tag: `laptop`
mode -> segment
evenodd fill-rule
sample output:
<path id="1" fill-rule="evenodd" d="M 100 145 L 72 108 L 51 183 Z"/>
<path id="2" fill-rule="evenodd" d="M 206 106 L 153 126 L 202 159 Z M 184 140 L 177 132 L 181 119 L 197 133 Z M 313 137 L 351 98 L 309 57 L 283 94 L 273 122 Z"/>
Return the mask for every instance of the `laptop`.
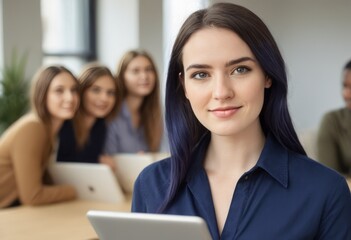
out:
<path id="1" fill-rule="evenodd" d="M 172 215 L 160 214 L 137 213 L 123 212 L 108 211 L 88 210 L 87 215 L 89 220 L 100 240 L 112 240 L 116 239 L 121 240 L 137 240 L 141 239 L 146 240 L 193 240 L 210 240 L 212 239 L 206 224 L 202 218 L 195 216 Z"/>
<path id="2" fill-rule="evenodd" d="M 133 191 L 134 183 L 136 179 L 140 173 L 145 167 L 154 162 L 160 160 L 169 156 L 169 153 L 138 153 L 136 154 L 125 153 L 121 154 L 115 154 L 113 157 L 116 163 L 117 169 L 116 176 L 123 190 L 127 193 L 131 194 Z"/>
<path id="3" fill-rule="evenodd" d="M 49 172 L 55 184 L 66 184 L 73 185 L 76 189 L 78 193 L 78 198 L 86 200 L 90 200 L 113 203 L 116 203 L 124 200 L 125 198 L 122 190 L 116 179 L 115 175 L 109 166 L 103 164 L 83 163 L 61 162 L 56 162 L 49 165 Z"/>

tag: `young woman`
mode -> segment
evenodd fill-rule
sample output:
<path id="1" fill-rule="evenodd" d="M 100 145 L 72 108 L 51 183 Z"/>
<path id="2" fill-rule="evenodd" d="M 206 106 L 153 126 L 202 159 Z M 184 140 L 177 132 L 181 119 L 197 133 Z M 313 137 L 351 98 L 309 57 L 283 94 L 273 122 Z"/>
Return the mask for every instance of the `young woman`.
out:
<path id="1" fill-rule="evenodd" d="M 181 28 L 172 50 L 168 72 L 166 92 L 166 121 L 171 151 L 171 157 L 145 168 L 136 181 L 133 194 L 132 211 L 200 216 L 206 221 L 213 239 L 351 239 L 351 200 L 350 191 L 343 177 L 335 172 L 308 158 L 296 135 L 287 107 L 287 79 L 284 63 L 276 43 L 266 26 L 256 15 L 247 9 L 230 3 L 218 3 L 206 9 L 200 10 L 190 15 Z"/>
<path id="2" fill-rule="evenodd" d="M 76 196 L 76 191 L 72 186 L 62 185 L 50 186 L 45 179 L 47 167 L 56 137 L 64 121 L 73 117 L 79 104 L 79 99 L 77 91 L 78 83 L 76 79 L 69 70 L 60 66 L 51 66 L 39 70 L 33 80 L 31 96 L 32 111 L 19 119 L 6 130 L 1 137 L 0 142 L 0 208 L 23 204 L 28 205 L 39 205 L 52 203 L 74 199 Z"/>
<path id="3" fill-rule="evenodd" d="M 79 93 L 81 100 L 80 106 L 76 115 L 72 121 L 66 121 L 60 132 L 59 139 L 59 146 L 57 156 L 57 161 L 74 162 L 103 163 L 109 164 L 114 169 L 114 161 L 107 156 L 103 156 L 103 148 L 106 132 L 106 121 L 111 118 L 115 114 L 118 101 L 117 96 L 117 83 L 111 72 L 107 67 L 94 64 L 89 64 L 82 72 L 78 79 L 80 84 Z"/>
<path id="4" fill-rule="evenodd" d="M 121 60 L 118 68 L 117 75 L 118 84 L 121 88 L 122 105 L 118 114 L 111 122 L 108 127 L 108 131 L 105 148 L 105 152 L 110 155 L 120 153 L 156 152 L 160 150 L 161 139 L 163 131 L 163 123 L 161 111 L 160 94 L 160 85 L 156 67 L 150 55 L 144 51 L 133 50 L 126 53 Z"/>

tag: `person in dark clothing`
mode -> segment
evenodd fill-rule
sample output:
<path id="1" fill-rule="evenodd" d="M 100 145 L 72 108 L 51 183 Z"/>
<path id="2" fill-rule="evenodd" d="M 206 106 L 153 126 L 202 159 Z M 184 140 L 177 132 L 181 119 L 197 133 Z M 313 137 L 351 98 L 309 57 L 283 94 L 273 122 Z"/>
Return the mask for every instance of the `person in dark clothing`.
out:
<path id="1" fill-rule="evenodd" d="M 103 163 L 108 165 L 115 171 L 115 164 L 111 157 L 103 154 L 103 149 L 106 133 L 106 122 L 116 114 L 116 107 L 119 100 L 117 93 L 117 82 L 110 71 L 107 67 L 95 64 L 89 64 L 82 72 L 78 79 L 80 84 L 79 91 L 81 102 L 80 106 L 76 115 L 72 121 L 66 121 L 61 129 L 59 136 L 59 142 L 57 154 L 57 161 L 62 162 L 75 162 L 98 163 Z"/>
<path id="2" fill-rule="evenodd" d="M 166 124 L 170 147 L 171 157 L 154 163 L 143 170 L 135 181 L 132 204 L 132 211 L 137 212 L 188 215 L 194 215 L 203 218 L 207 224 L 213 239 L 258 239 L 262 240 L 315 239 L 351 239 L 351 194 L 344 177 L 334 171 L 307 157 L 294 129 L 288 109 L 287 98 L 287 79 L 284 61 L 273 37 L 267 27 L 258 16 L 246 8 L 230 3 L 216 3 L 208 8 L 197 11 L 189 16 L 181 28 L 175 41 L 170 58 L 166 87 Z"/>

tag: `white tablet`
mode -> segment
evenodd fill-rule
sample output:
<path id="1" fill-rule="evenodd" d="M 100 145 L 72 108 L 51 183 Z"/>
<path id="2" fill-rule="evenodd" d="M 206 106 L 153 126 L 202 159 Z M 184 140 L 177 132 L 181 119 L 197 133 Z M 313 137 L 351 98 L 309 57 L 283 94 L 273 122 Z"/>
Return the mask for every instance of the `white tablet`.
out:
<path id="1" fill-rule="evenodd" d="M 104 211 L 91 210 L 87 212 L 87 217 L 95 230 L 100 240 L 112 240 L 116 239 L 121 240 L 168 240 L 211 240 L 211 236 L 205 222 L 202 218 L 195 216 L 172 215 L 160 214 L 134 213 L 126 212 Z"/>
<path id="2" fill-rule="evenodd" d="M 57 184 L 67 184 L 71 185 L 75 187 L 78 193 L 78 198 L 86 200 L 90 200 L 115 203 L 123 201 L 125 198 L 122 190 L 112 170 L 108 166 L 103 164 L 86 163 L 60 162 L 56 162 L 49 165 L 48 169 L 53 180 Z"/>
<path id="3" fill-rule="evenodd" d="M 140 153 L 136 154 L 126 153 L 122 153 L 120 154 L 115 154 L 113 157 L 116 163 L 117 169 L 116 175 L 119 182 L 124 191 L 130 194 L 133 192 L 134 183 L 136 179 L 140 173 L 145 167 L 154 162 L 160 160 L 169 156 L 169 153 Z"/>

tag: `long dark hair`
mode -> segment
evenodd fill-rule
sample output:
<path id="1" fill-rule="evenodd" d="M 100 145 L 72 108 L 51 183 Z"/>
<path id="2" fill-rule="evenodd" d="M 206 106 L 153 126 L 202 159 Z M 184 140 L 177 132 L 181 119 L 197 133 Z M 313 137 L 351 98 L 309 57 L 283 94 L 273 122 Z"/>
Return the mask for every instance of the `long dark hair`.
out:
<path id="1" fill-rule="evenodd" d="M 272 87 L 266 90 L 264 100 L 264 105 L 260 114 L 260 121 L 263 131 L 266 135 L 269 133 L 273 135 L 279 143 L 287 149 L 294 152 L 306 155 L 294 129 L 288 109 L 287 100 L 287 79 L 284 61 L 276 43 L 268 28 L 259 17 L 249 10 L 243 7 L 229 3 L 217 3 L 206 9 L 199 10 L 190 15 L 182 26 L 175 41 L 171 55 L 168 71 L 166 89 L 166 101 L 165 105 L 166 109 L 165 115 L 170 147 L 171 157 L 171 170 L 170 177 L 171 181 L 166 198 L 163 204 L 159 209 L 161 213 L 172 200 L 185 177 L 191 161 L 190 157 L 195 145 L 204 134 L 209 131 L 201 125 L 195 116 L 187 99 L 179 76 L 183 73 L 182 53 L 184 46 L 192 35 L 201 29 L 208 27 L 224 28 L 234 32 L 248 45 L 262 68 L 266 76 L 272 80 Z"/>
<path id="2" fill-rule="evenodd" d="M 344 69 L 345 70 L 351 70 L 351 60 L 350 60 L 345 64 Z"/>

